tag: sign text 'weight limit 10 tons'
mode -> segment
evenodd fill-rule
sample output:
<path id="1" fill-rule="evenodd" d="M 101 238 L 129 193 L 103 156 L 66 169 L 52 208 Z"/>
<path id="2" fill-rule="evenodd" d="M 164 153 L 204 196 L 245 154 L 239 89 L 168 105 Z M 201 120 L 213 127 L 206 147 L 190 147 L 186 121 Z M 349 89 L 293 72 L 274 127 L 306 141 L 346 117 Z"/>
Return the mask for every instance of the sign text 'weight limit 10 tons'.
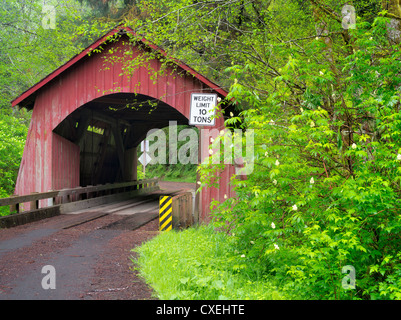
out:
<path id="1" fill-rule="evenodd" d="M 192 93 L 191 96 L 191 104 L 189 124 L 191 125 L 210 126 L 215 126 L 215 121 L 214 117 L 215 113 L 215 107 L 217 104 L 217 94 L 196 93 Z"/>

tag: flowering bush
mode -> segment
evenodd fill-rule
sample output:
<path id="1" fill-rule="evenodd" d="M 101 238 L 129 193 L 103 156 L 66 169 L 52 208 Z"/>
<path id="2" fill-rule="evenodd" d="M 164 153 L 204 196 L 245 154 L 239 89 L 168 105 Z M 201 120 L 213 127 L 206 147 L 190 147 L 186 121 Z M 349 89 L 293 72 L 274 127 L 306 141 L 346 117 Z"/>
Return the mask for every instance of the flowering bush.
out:
<path id="1" fill-rule="evenodd" d="M 399 48 L 388 43 L 385 18 L 377 18 L 373 24 L 361 23 L 352 31 L 353 47 L 334 48 L 337 54 L 334 61 L 322 58 L 332 48 L 318 39 L 310 42 L 303 51 L 279 47 L 283 56 L 290 56 L 289 60 L 274 80 L 275 89 L 263 98 L 239 82 L 234 81 L 229 98 L 234 98 L 237 103 L 247 106 L 237 119 L 246 128 L 255 130 L 255 169 L 246 181 L 232 179 L 238 197 L 214 204 L 214 220 L 217 226 L 233 236 L 238 247 L 248 259 L 253 267 L 258 266 L 260 273 L 275 276 L 287 288 L 297 292 L 297 296 L 315 299 L 401 299 L 401 263 L 400 259 L 401 235 L 400 203 L 401 153 L 401 115 L 400 111 L 401 59 Z M 356 287 L 344 286 L 342 281 L 346 275 L 341 272 L 348 264 L 355 269 Z M 227 70 L 237 78 L 243 67 L 236 65 Z M 214 169 L 203 167 L 203 176 Z M 231 117 L 225 124 L 230 125 L 235 122 Z M 351 48 L 352 54 L 341 52 Z"/>

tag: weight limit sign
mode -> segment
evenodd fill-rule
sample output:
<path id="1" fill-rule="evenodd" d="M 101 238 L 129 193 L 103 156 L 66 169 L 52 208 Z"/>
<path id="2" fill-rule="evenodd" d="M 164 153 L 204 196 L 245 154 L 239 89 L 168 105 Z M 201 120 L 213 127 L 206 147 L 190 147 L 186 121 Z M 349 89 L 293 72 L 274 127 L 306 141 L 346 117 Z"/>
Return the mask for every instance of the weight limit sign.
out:
<path id="1" fill-rule="evenodd" d="M 172 197 L 170 196 L 161 196 L 159 202 L 159 230 L 162 231 L 170 231 L 172 228 Z"/>
<path id="2" fill-rule="evenodd" d="M 217 104 L 217 94 L 195 93 L 191 93 L 191 103 L 189 125 L 210 126 L 215 126 L 215 121 L 214 117 L 215 115 L 215 107 Z"/>

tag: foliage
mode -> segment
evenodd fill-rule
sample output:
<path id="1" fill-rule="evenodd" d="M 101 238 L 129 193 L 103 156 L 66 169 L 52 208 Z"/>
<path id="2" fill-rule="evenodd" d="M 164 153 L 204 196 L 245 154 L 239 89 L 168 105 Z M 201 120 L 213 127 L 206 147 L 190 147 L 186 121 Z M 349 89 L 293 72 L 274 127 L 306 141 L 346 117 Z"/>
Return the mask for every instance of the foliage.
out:
<path id="1" fill-rule="evenodd" d="M 192 228 L 181 232 L 171 231 L 163 233 L 134 250 L 140 256 L 136 259 L 132 258 L 144 279 L 151 285 L 160 299 L 174 299 L 178 300 L 191 299 L 195 300 L 236 299 L 283 299 L 288 298 L 283 293 L 279 292 L 274 284 L 274 279 L 254 276 L 253 268 L 246 257 L 241 257 L 232 245 L 229 237 L 221 233 L 214 232 L 213 228 L 204 226 L 196 229 Z"/>
<path id="2" fill-rule="evenodd" d="M 198 160 L 197 153 L 191 154 L 193 149 L 197 150 L 197 146 L 198 140 L 192 141 L 189 137 L 185 137 L 185 140 L 182 139 L 180 133 L 186 129 L 193 130 L 197 137 L 198 135 L 198 129 L 193 127 L 181 125 L 170 124 L 169 126 L 152 133 L 147 136 L 150 146 L 150 153 L 155 155 L 158 159 L 166 159 L 166 163 L 151 163 L 146 166 L 145 171 L 145 176 L 148 178 L 153 178 L 157 177 L 163 180 L 170 181 L 192 182 L 195 183 L 197 175 L 197 164 L 190 160 L 194 159 Z M 188 163 L 182 163 L 179 161 L 178 154 L 181 149 L 184 145 L 188 146 L 187 151 Z M 160 149 L 157 147 L 161 144 L 160 135 L 165 136 L 165 150 Z M 170 160 L 170 149 L 172 153 L 177 153 L 177 164 Z M 140 157 L 143 152 L 138 147 L 138 157 Z M 138 168 L 138 172 L 143 171 L 142 166 Z M 195 148 L 190 148 L 188 147 L 195 143 Z M 158 153 L 165 151 L 165 154 L 162 156 Z"/>
<path id="3" fill-rule="evenodd" d="M 291 291 L 294 296 L 306 299 L 400 299 L 400 220 L 399 216 L 401 146 L 399 141 L 400 69 L 399 45 L 390 29 L 394 22 L 384 18 L 396 14 L 395 6 L 382 7 L 386 11 L 381 13 L 381 1 L 352 1 L 358 17 L 356 29 L 343 29 L 341 11 L 343 4 L 332 0 L 288 1 L 213 1 L 203 2 L 146 0 L 137 5 L 142 14 L 129 22 L 136 30 L 209 77 L 231 90 L 227 100 L 234 100 L 240 116 L 225 116 L 227 127 L 242 124 L 242 129 L 255 130 L 255 168 L 246 181 L 233 179 L 237 196 L 222 203 L 214 202 L 214 225 L 227 234 L 216 235 L 218 244 L 226 248 L 225 262 L 238 255 L 245 257 L 257 276 L 279 284 L 282 292 Z M 356 288 L 344 288 L 342 270 L 348 264 L 356 269 Z M 202 166 L 201 175 L 204 186 L 213 176 L 215 184 L 222 166 Z M 185 282 L 184 292 L 199 282 L 184 273 L 177 277 Z M 215 269 L 215 263 L 202 256 L 203 262 Z M 180 261 L 183 266 L 175 272 L 185 272 L 188 261 Z M 233 273 L 236 265 L 223 264 Z M 148 269 L 148 278 L 154 272 Z"/>
<path id="4" fill-rule="evenodd" d="M 264 99 L 258 99 L 255 93 L 238 83 L 234 83 L 230 94 L 239 103 L 246 101 L 250 107 L 241 113 L 245 127 L 255 129 L 255 169 L 245 182 L 234 180 L 238 197 L 218 205 L 214 218 L 221 227 L 236 234 L 238 248 L 263 268 L 270 266 L 268 273 L 292 286 L 294 293 L 308 299 L 400 299 L 400 239 L 401 235 L 400 204 L 400 98 L 400 53 L 397 45 L 391 46 L 387 40 L 386 19 L 379 17 L 372 23 L 360 22 L 357 29 L 350 32 L 353 42 L 350 54 L 337 54 L 335 63 L 327 57 L 330 48 L 340 50 L 345 48 L 332 46 L 317 39 L 303 46 L 303 52 L 293 50 L 278 76 L 274 80 L 276 91 Z M 352 265 L 356 271 L 356 288 L 352 290 L 342 288 L 342 267 Z M 302 88 L 298 94 L 290 90 L 297 87 Z"/>
<path id="5" fill-rule="evenodd" d="M 55 29 L 47 29 L 42 26 L 42 21 L 46 15 L 42 12 L 42 3 L 35 1 L 25 1 L 4 0 L 0 6 L 1 35 L 0 50 L 0 108 L 9 108 L 10 101 L 41 79 L 79 51 L 80 47 L 73 37 L 74 30 L 78 15 L 78 8 L 75 1 L 57 1 L 55 16 L 56 20 Z"/>
<path id="6" fill-rule="evenodd" d="M 167 0 L 124 1 L 124 11 L 114 11 L 111 1 L 58 1 L 60 13 L 56 30 L 46 30 L 40 26 L 42 12 L 39 2 L 6 0 L 1 4 L 0 83 L 0 106 L 4 115 L 1 120 L 0 189 L 1 196 L 12 193 L 29 115 L 17 116 L 8 110 L 9 101 L 93 40 L 119 23 L 126 23 L 164 49 L 172 56 L 180 59 L 231 91 L 226 101 L 232 101 L 240 115 L 232 116 L 224 111 L 227 126 L 241 126 L 245 130 L 255 129 L 254 170 L 246 180 L 232 180 L 237 196 L 222 203 L 213 202 L 214 225 L 221 233 L 202 228 L 164 234 L 139 248 L 139 264 L 144 275 L 164 298 L 242 298 L 367 299 L 401 299 L 400 230 L 400 163 L 401 159 L 400 122 L 400 56 L 397 21 L 388 19 L 398 15 L 396 1 L 352 1 L 358 18 L 355 29 L 343 29 L 341 11 L 343 4 L 332 0 L 277 0 L 271 1 L 213 0 L 209 1 Z M 356 289 L 343 288 L 342 267 L 352 265 L 356 271 Z M 201 166 L 201 176 L 204 185 L 213 177 L 222 166 Z M 172 284 L 162 283 L 166 272 L 171 272 Z M 138 63 L 149 63 L 150 55 Z M 93 13 L 85 4 L 93 5 Z M 81 16 L 79 8 L 86 8 Z M 127 64 L 127 72 L 134 70 Z"/>
<path id="7" fill-rule="evenodd" d="M 12 100 L 69 59 L 82 48 L 82 41 L 74 35 L 74 30 L 80 23 L 83 15 L 90 13 L 86 9 L 79 6 L 78 2 L 60 0 L 47 3 L 55 6 L 56 25 L 54 29 L 46 29 L 42 23 L 45 16 L 43 9 L 43 2 L 37 1 L 25 1 L 6 0 L 1 2 L 0 9 L 0 93 L 0 197 L 6 197 L 13 194 L 26 137 L 31 113 L 26 110 L 11 109 L 10 105 Z M 1 208 L 1 215 L 10 213 L 8 208 Z"/>
<path id="8" fill-rule="evenodd" d="M 18 118 L 14 116 L 5 114 L 1 111 L 0 124 L 0 198 L 6 197 L 13 194 L 19 167 L 25 143 L 27 132 L 27 128 L 24 117 L 25 115 L 23 110 L 22 113 Z M 0 207 L 0 215 L 4 215 L 9 214 L 9 207 Z"/>

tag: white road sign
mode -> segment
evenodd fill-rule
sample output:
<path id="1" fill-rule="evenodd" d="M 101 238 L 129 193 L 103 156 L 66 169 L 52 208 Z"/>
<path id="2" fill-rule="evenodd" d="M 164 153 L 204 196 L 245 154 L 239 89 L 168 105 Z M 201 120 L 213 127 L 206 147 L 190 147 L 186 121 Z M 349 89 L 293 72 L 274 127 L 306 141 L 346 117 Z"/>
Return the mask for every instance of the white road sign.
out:
<path id="1" fill-rule="evenodd" d="M 150 156 L 145 152 L 138 158 L 138 159 L 143 166 L 146 167 L 151 161 L 152 160 Z"/>
<path id="2" fill-rule="evenodd" d="M 141 151 L 144 152 L 149 152 L 149 141 L 145 140 L 141 142 Z"/>
<path id="3" fill-rule="evenodd" d="M 189 123 L 190 125 L 211 126 L 215 126 L 215 119 L 213 118 L 215 114 L 215 107 L 217 104 L 217 94 L 197 93 L 191 94 L 190 116 Z"/>

